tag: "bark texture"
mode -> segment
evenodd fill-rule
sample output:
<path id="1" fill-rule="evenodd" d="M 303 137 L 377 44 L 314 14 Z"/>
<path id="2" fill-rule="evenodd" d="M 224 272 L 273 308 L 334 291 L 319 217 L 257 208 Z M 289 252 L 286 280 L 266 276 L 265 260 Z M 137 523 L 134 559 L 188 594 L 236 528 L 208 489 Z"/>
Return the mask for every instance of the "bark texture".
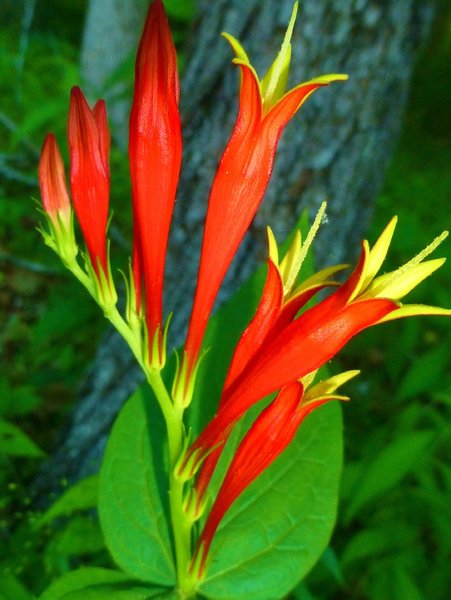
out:
<path id="1" fill-rule="evenodd" d="M 250 274 L 256 262 L 266 256 L 264 227 L 269 223 L 281 241 L 294 225 L 301 210 L 306 206 L 313 213 L 323 200 L 328 199 L 328 225 L 323 227 L 316 245 L 318 264 L 338 262 L 354 248 L 368 222 L 401 126 L 415 56 L 430 27 L 434 11 L 434 0 L 341 0 L 337 2 L 302 0 L 294 33 L 291 85 L 331 71 L 349 73 L 350 80 L 315 92 L 282 136 L 271 182 L 263 204 L 231 268 L 219 298 L 224 299 L 236 285 Z M 183 169 L 170 244 L 165 303 L 167 310 L 175 311 L 172 327 L 174 344 L 182 341 L 194 285 L 208 190 L 219 158 L 236 115 L 238 70 L 230 64 L 232 52 L 219 33 L 227 30 L 242 41 L 258 73 L 262 75 L 279 49 L 291 11 L 293 0 L 202 0 L 186 53 L 186 67 L 182 80 L 181 106 L 184 129 Z M 61 443 L 36 481 L 36 490 L 41 496 L 63 477 L 76 479 L 97 469 L 109 428 L 117 411 L 141 378 L 128 352 L 114 331 L 109 333 L 100 345 L 95 362 L 80 390 L 80 398 Z M 89 91 L 109 99 L 110 114 L 119 144 L 126 148 L 128 105 L 122 97 L 124 88 L 108 79 L 135 49 L 146 10 L 143 0 L 90 0 L 81 62 Z"/>

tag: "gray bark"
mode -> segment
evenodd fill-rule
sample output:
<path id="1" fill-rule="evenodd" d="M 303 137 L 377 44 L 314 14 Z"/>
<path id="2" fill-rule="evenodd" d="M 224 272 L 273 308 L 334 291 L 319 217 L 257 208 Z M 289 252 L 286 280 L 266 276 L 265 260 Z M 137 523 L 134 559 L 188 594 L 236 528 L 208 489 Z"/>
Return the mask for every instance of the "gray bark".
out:
<path id="1" fill-rule="evenodd" d="M 354 251 L 368 221 L 399 132 L 415 57 L 432 21 L 434 0 L 342 0 L 338 2 L 302 0 L 294 34 L 291 84 L 330 72 L 348 72 L 350 80 L 315 92 L 282 136 L 272 180 L 263 204 L 235 260 L 220 294 L 223 300 L 266 254 L 264 228 L 269 223 L 281 241 L 291 229 L 304 206 L 313 213 L 323 200 L 328 199 L 328 225 L 323 227 L 316 245 L 318 263 L 332 264 Z M 182 83 L 181 108 L 184 127 L 184 161 L 170 244 L 166 299 L 167 309 L 174 311 L 173 343 L 181 342 L 190 307 L 185 300 L 192 296 L 209 184 L 235 117 L 238 80 L 237 69 L 230 65 L 231 51 L 219 34 L 223 29 L 241 39 L 258 73 L 263 74 L 280 46 L 291 11 L 292 0 L 214 0 L 199 2 L 199 18 L 191 36 Z M 110 425 L 117 411 L 141 378 L 129 354 L 115 332 L 110 332 L 101 343 L 93 366 L 80 389 L 80 398 L 62 441 L 35 484 L 39 494 L 53 488 L 61 477 L 76 479 L 97 469 Z M 141 28 L 135 24 L 144 17 L 143 1 L 91 0 L 85 32 L 82 63 L 89 92 L 110 99 L 110 114 L 121 145 L 125 147 L 127 105 L 120 97 L 123 91 L 115 85 L 105 87 L 109 75 L 116 70 L 136 44 Z"/>

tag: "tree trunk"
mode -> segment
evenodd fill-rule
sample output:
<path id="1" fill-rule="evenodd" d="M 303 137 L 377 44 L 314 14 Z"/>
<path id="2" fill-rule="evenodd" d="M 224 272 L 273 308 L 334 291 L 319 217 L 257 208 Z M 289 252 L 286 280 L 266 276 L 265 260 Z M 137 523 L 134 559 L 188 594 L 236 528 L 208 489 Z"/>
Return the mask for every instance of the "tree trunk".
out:
<path id="1" fill-rule="evenodd" d="M 302 0 L 294 33 L 291 85 L 331 71 L 349 73 L 350 80 L 315 92 L 282 136 L 271 182 L 263 204 L 231 268 L 220 294 L 221 301 L 252 272 L 257 261 L 266 257 L 265 225 L 270 223 L 279 241 L 285 238 L 306 206 L 312 215 L 323 200 L 328 199 L 328 224 L 322 228 L 315 246 L 318 264 L 334 263 L 355 252 L 368 220 L 400 130 L 412 68 L 419 48 L 431 24 L 434 8 L 433 0 L 342 0 L 338 2 Z M 182 80 L 181 107 L 184 130 L 183 171 L 178 193 L 168 260 L 165 303 L 168 310 L 174 311 L 172 343 L 182 342 L 195 281 L 208 190 L 220 155 L 233 124 L 237 105 L 238 72 L 231 63 L 231 50 L 219 34 L 225 29 L 241 40 L 260 76 L 265 71 L 280 46 L 292 8 L 292 0 L 214 0 L 204 0 L 199 4 L 198 21 L 192 32 L 186 54 L 186 67 Z M 116 413 L 141 378 L 127 349 L 115 332 L 109 332 L 99 347 L 97 357 L 80 390 L 80 398 L 60 444 L 36 480 L 36 491 L 41 496 L 56 487 L 61 478 L 75 479 L 97 470 L 107 434 Z M 145 12 L 142 0 L 90 0 L 82 53 L 82 65 L 89 93 L 107 98 L 116 138 L 121 147 L 126 148 L 127 103 L 122 100 L 123 90 L 116 84 L 108 87 L 108 79 L 136 46 Z"/>

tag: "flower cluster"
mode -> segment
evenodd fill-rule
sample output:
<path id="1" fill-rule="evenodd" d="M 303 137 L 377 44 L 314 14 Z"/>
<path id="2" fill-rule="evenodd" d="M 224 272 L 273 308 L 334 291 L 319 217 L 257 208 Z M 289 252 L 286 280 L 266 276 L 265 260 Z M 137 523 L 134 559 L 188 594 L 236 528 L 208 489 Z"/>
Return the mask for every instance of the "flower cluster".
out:
<path id="1" fill-rule="evenodd" d="M 402 298 L 443 264 L 444 259 L 425 260 L 444 238 L 446 232 L 408 263 L 392 272 L 379 275 L 395 229 L 396 218 L 392 219 L 372 247 L 364 240 L 358 262 L 349 277 L 341 284 L 335 278 L 347 265 L 329 266 L 301 282 L 297 276 L 326 211 L 323 203 L 305 241 L 298 231 L 282 258 L 272 231 L 268 229 L 267 277 L 255 315 L 239 339 L 224 382 L 217 413 L 190 446 L 186 437 L 172 465 L 176 478 L 184 488 L 183 509 L 189 523 L 206 516 L 192 553 L 192 569 L 202 575 L 215 531 L 232 502 L 285 450 L 308 413 L 332 399 L 347 400 L 336 390 L 359 372 L 351 370 L 315 383 L 316 373 L 358 332 L 385 321 L 414 315 L 451 314 L 449 310 L 423 305 L 401 305 Z M 161 0 L 153 0 L 137 55 L 134 97 L 130 121 L 129 154 L 133 201 L 133 248 L 126 320 L 121 322 L 112 308 L 116 301 L 109 259 L 107 232 L 110 173 L 108 159 L 110 142 L 105 105 L 101 99 L 91 110 L 79 88 L 72 90 L 69 113 L 70 201 L 61 156 L 52 133 L 44 142 L 39 170 L 43 206 L 48 218 L 49 232 L 43 232 L 46 241 L 89 290 L 129 342 L 152 384 L 165 362 L 165 330 L 163 322 L 163 286 L 166 251 L 181 162 L 182 147 L 176 55 Z M 281 50 L 267 72 L 260 80 L 238 40 L 225 34 L 236 56 L 233 62 L 239 69 L 241 78 L 237 119 L 217 169 L 209 197 L 194 303 L 180 363 L 174 380 L 169 408 L 162 402 L 168 421 L 181 415 L 192 400 L 206 327 L 219 289 L 239 245 L 260 204 L 269 183 L 278 142 L 285 126 L 315 90 L 348 77 L 340 74 L 324 75 L 286 90 L 291 54 L 291 38 L 297 11 L 296 3 Z M 238 446 L 218 493 L 209 508 L 209 484 L 224 447 L 235 426 L 248 410 L 267 397 L 271 398 Z M 77 246 L 73 229 L 72 204 L 86 245 L 85 272 L 77 264 Z M 313 306 L 308 304 L 319 291 L 329 288 L 331 292 Z"/>

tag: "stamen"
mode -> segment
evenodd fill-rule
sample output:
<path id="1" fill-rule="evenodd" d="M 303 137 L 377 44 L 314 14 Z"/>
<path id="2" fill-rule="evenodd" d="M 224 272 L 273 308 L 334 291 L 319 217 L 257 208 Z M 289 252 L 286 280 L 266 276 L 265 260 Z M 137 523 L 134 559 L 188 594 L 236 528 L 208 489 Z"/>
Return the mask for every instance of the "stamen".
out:
<path id="1" fill-rule="evenodd" d="M 409 261 L 400 267 L 395 271 L 392 274 L 397 277 L 410 269 L 420 263 L 438 247 L 448 236 L 449 232 L 445 230 L 438 236 L 425 248 L 419 253 L 415 256 Z"/>
<path id="2" fill-rule="evenodd" d="M 286 51 L 288 46 L 291 42 L 294 27 L 297 16 L 298 8 L 298 1 L 296 1 L 293 6 L 292 12 L 286 33 L 281 48 L 281 52 Z"/>
<path id="3" fill-rule="evenodd" d="M 303 263 L 310 247 L 324 219 L 327 205 L 325 200 L 321 205 L 299 253 L 295 258 L 284 286 L 284 290 L 290 290 L 292 287 Z"/>

